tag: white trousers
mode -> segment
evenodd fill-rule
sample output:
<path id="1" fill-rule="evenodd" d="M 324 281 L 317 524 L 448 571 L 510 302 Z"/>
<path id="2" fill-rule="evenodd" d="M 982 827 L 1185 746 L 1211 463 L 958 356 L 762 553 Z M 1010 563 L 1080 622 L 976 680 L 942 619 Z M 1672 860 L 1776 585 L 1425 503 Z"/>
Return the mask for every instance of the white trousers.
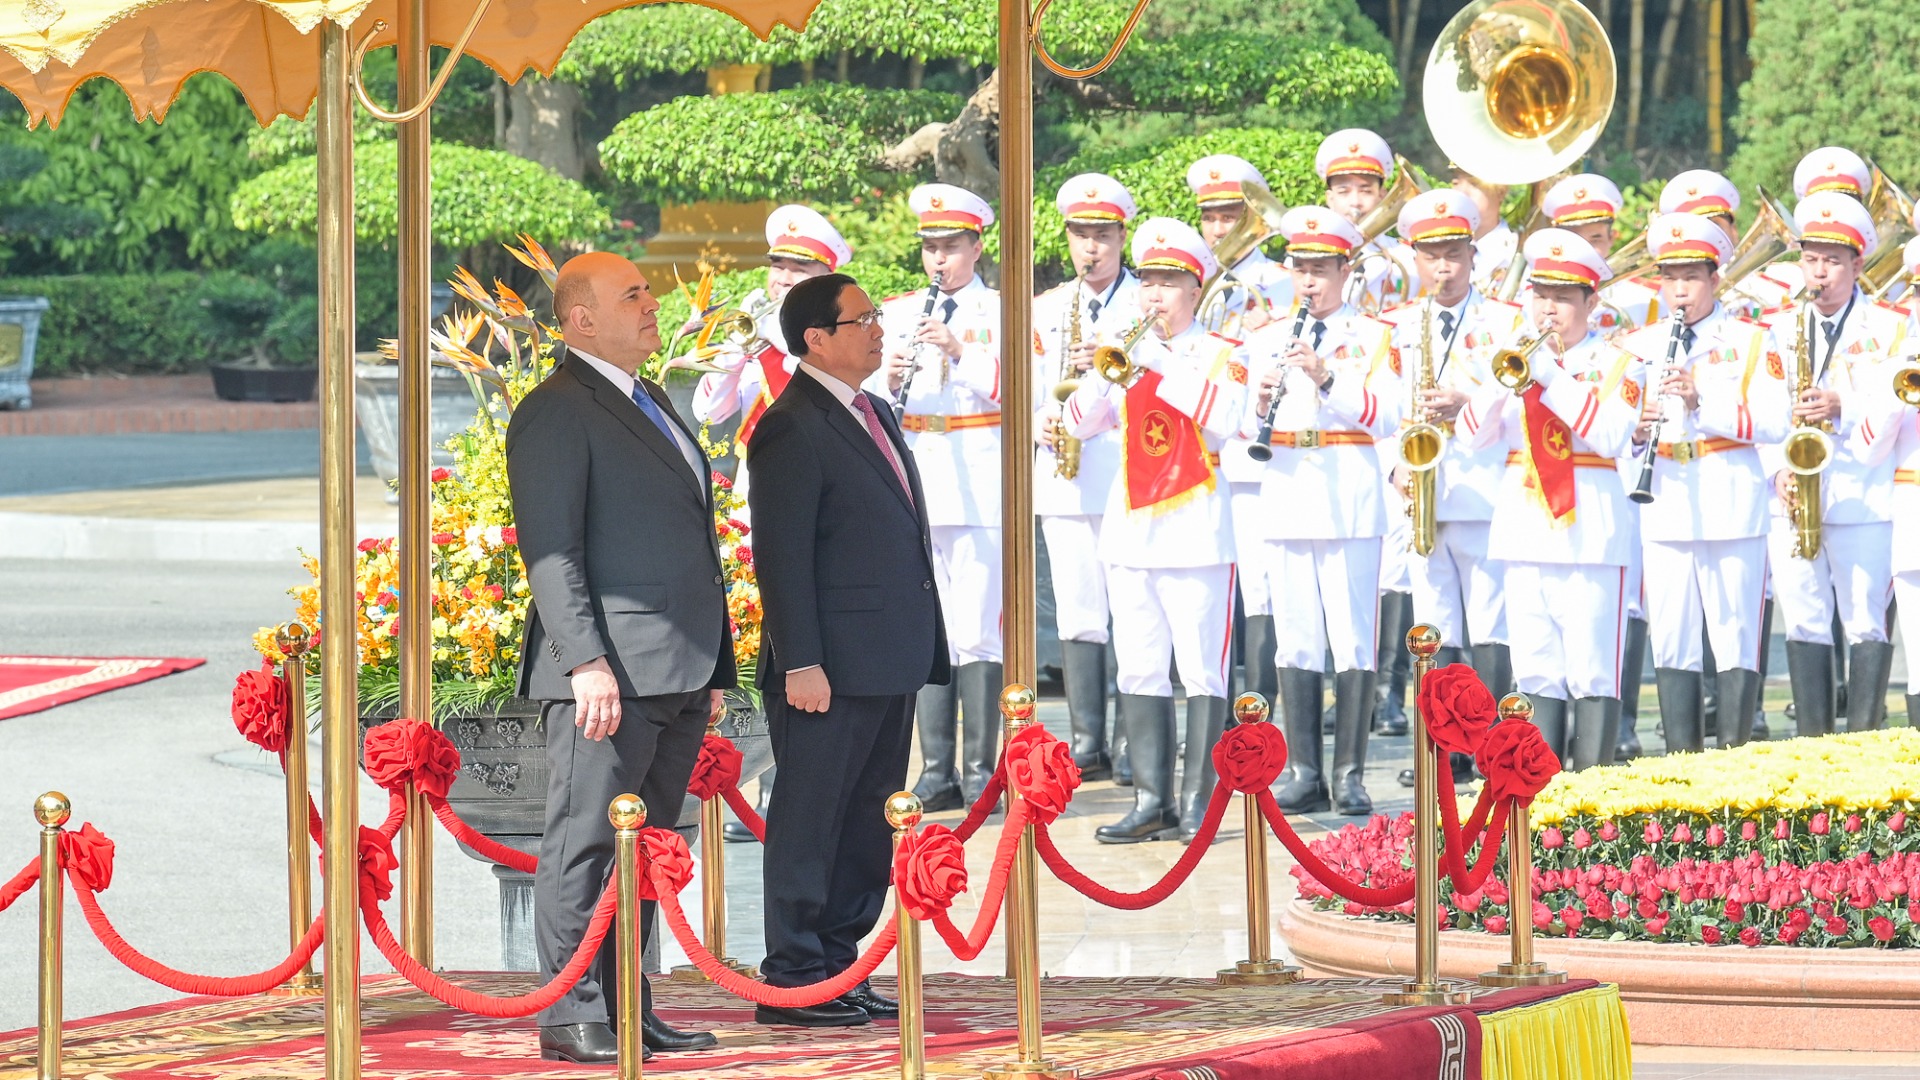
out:
<path id="1" fill-rule="evenodd" d="M 1701 671 L 1703 666 L 1702 634 L 1707 635 L 1720 670 L 1738 668 L 1758 671 L 1762 630 L 1760 620 L 1765 590 L 1766 540 L 1762 537 L 1715 541 L 1647 541 L 1644 546 L 1645 600 L 1650 644 L 1656 667 Z"/>
<path id="2" fill-rule="evenodd" d="M 1627 569 L 1619 566 L 1509 562 L 1505 564 L 1509 642 L 1516 684 L 1521 692 L 1564 700 L 1592 697 L 1618 697 L 1628 581 Z"/>
<path id="3" fill-rule="evenodd" d="M 1271 615 L 1275 586 L 1267 571 L 1266 561 L 1257 557 L 1264 542 L 1266 508 L 1261 497 L 1262 484 L 1256 483 L 1230 483 L 1229 488 L 1235 548 L 1239 563 L 1237 575 L 1239 593 L 1245 615 L 1249 617 Z"/>
<path id="4" fill-rule="evenodd" d="M 1907 571 L 1894 576 L 1893 588 L 1898 607 L 1899 624 L 1908 666 L 1907 694 L 1920 694 L 1920 571 Z"/>
<path id="5" fill-rule="evenodd" d="M 1058 636 L 1060 640 L 1106 644 L 1109 639 L 1109 608 L 1105 568 L 1097 554 L 1102 517 L 1096 515 L 1045 515 L 1040 518 L 1040 527 L 1047 546 Z"/>
<path id="6" fill-rule="evenodd" d="M 1386 490 L 1384 499 L 1388 521 L 1386 534 L 1382 541 L 1380 579 L 1382 592 L 1410 592 L 1414 589 L 1412 564 L 1419 558 L 1411 552 L 1411 522 L 1405 512 L 1406 502 L 1390 484 L 1385 485 Z"/>
<path id="7" fill-rule="evenodd" d="M 1484 521 L 1451 521 L 1437 524 L 1434 549 L 1427 557 L 1409 556 L 1415 622 L 1432 625 L 1442 636 L 1443 646 L 1456 647 L 1507 642 L 1505 587 L 1502 566 L 1487 557 L 1491 523 Z"/>
<path id="8" fill-rule="evenodd" d="M 1262 548 L 1267 569 L 1283 607 L 1276 611 L 1276 666 L 1322 672 L 1329 647 L 1334 658 L 1334 671 L 1376 670 L 1382 539 L 1370 538 L 1313 540 L 1295 539 L 1265 541 Z"/>
<path id="9" fill-rule="evenodd" d="M 1176 665 L 1186 696 L 1226 697 L 1235 567 L 1230 564 L 1201 567 L 1150 569 L 1108 566 L 1108 590 L 1114 617 L 1113 643 L 1117 662 L 1117 686 L 1119 693 L 1163 697 L 1173 694 L 1169 668 Z"/>
<path id="10" fill-rule="evenodd" d="M 1795 531 L 1789 518 L 1775 516 L 1767 541 L 1773 595 L 1789 640 L 1832 644 L 1832 622 L 1837 611 L 1849 643 L 1889 641 L 1886 614 L 1892 595 L 1891 549 L 1892 527 L 1890 522 L 1824 526 L 1821 551 L 1811 560 L 1793 556 Z"/>
<path id="11" fill-rule="evenodd" d="M 1002 531 L 996 527 L 970 526 L 931 526 L 935 580 L 941 603 L 950 649 L 950 660 L 955 664 L 1002 660 Z"/>

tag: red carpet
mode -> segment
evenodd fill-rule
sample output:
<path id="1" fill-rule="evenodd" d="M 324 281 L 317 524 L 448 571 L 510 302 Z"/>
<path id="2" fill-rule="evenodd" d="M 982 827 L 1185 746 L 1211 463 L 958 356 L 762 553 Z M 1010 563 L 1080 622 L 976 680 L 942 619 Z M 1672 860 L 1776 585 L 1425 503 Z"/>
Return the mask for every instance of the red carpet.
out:
<path id="1" fill-rule="evenodd" d="M 1478 991 L 1472 1006 L 1392 1010 L 1377 1003 L 1379 993 L 1400 980 L 1318 979 L 1272 988 L 1228 988 L 1204 980 L 1062 978 L 1045 982 L 1046 1055 L 1058 1064 L 1114 1080 L 1470 1080 L 1482 1077 L 1479 1015 L 1593 987 L 1590 981 L 1530 990 Z M 67 1024 L 65 1073 L 99 1080 L 317 1078 L 323 1077 L 321 999 L 252 998 L 235 1001 L 195 998 Z M 722 1042 L 712 1053 L 656 1056 L 647 1073 L 771 1080 L 790 1077 L 884 1080 L 898 1075 L 897 1027 L 890 1023 L 821 1032 L 756 1026 L 750 1008 L 710 986 L 656 981 L 662 1017 L 676 1026 L 713 1029 Z M 450 1012 L 390 975 L 366 979 L 363 994 L 363 1075 L 366 1079 L 464 1077 L 605 1077 L 609 1070 L 542 1062 L 531 1020 L 496 1021 Z M 941 975 L 928 978 L 928 1073 L 941 1076 L 973 1076 L 1014 1056 L 1015 995 L 1006 979 Z M 27 1029 L 0 1036 L 0 1075 L 30 1075 L 35 1035 Z M 536 984 L 532 976 L 489 973 L 460 977 L 468 987 L 497 995 L 527 991 Z"/>
<path id="2" fill-rule="evenodd" d="M 206 660 L 195 658 L 103 658 L 0 655 L 0 720 L 33 713 L 90 696 L 201 666 Z"/>

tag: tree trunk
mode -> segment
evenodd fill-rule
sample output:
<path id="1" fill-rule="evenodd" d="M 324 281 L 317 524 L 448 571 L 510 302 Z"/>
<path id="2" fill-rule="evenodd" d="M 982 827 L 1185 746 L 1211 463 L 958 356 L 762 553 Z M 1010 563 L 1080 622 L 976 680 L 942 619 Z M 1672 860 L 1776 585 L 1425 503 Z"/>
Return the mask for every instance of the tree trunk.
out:
<path id="1" fill-rule="evenodd" d="M 1669 0 L 1668 11 L 1662 27 L 1659 42 L 1659 50 L 1652 82 L 1652 98 L 1656 106 L 1669 100 L 1669 88 L 1671 77 L 1673 56 L 1686 6 L 1686 0 Z"/>
<path id="2" fill-rule="evenodd" d="M 1723 44 L 1725 15 L 1723 0 L 1709 0 L 1706 35 L 1708 50 L 1706 69 L 1707 88 L 1706 92 L 1710 162 L 1715 169 L 1723 167 L 1725 146 L 1724 131 L 1724 77 Z"/>
<path id="3" fill-rule="evenodd" d="M 841 48 L 837 54 L 835 64 L 835 80 L 844 83 L 849 81 L 850 75 L 850 66 L 851 54 L 849 49 Z"/>
<path id="4" fill-rule="evenodd" d="M 495 78 L 492 82 L 492 96 L 494 120 L 494 128 L 493 145 L 495 149 L 505 149 L 507 138 L 509 110 L 508 103 L 508 87 L 504 80 Z"/>
<path id="5" fill-rule="evenodd" d="M 1420 19 L 1422 0 L 1407 0 L 1398 44 L 1396 69 L 1403 86 L 1410 83 L 1413 72 L 1412 68 L 1414 45 L 1417 36 Z"/>
<path id="6" fill-rule="evenodd" d="M 1637 150 L 1643 93 L 1643 61 L 1646 0 L 1631 0 L 1629 46 L 1628 107 L 1625 147 L 1628 154 L 1632 155 Z"/>
<path id="7" fill-rule="evenodd" d="M 583 105 L 581 91 L 569 84 L 529 74 L 511 88 L 512 111 L 506 131 L 505 148 L 516 155 L 538 162 L 559 175 L 577 181 L 585 177 L 587 160 L 579 138 L 577 120 Z"/>
<path id="8" fill-rule="evenodd" d="M 906 70 L 906 85 L 909 90 L 918 90 L 923 88 L 926 63 L 921 58 L 909 58 Z"/>
<path id="9" fill-rule="evenodd" d="M 815 62 L 811 57 L 800 61 L 801 79 L 802 86 L 812 84 L 815 80 Z"/>
<path id="10" fill-rule="evenodd" d="M 937 180 L 981 193 L 997 191 L 1000 183 L 998 164 L 998 76 L 996 70 L 974 93 L 958 115 L 950 122 L 928 124 L 886 151 L 881 158 L 883 166 L 900 172 L 921 168 L 931 157 Z"/>

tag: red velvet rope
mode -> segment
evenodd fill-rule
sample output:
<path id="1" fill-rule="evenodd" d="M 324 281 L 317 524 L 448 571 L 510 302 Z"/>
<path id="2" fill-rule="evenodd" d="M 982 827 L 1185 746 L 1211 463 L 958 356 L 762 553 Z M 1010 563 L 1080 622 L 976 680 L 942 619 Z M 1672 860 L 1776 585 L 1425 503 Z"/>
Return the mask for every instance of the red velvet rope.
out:
<path id="1" fill-rule="evenodd" d="M 764 843 L 766 826 L 764 820 L 753 805 L 746 799 L 736 785 L 722 790 L 721 795 L 743 824 L 758 841 Z"/>
<path id="2" fill-rule="evenodd" d="M 1472 893 L 1480 890 L 1493 870 L 1496 858 L 1502 846 L 1511 800 L 1502 800 L 1495 807 L 1491 821 L 1476 838 L 1481 846 L 1475 862 L 1470 871 L 1463 855 L 1472 842 L 1467 837 L 1473 834 L 1471 827 L 1463 831 L 1459 826 L 1457 801 L 1444 793 L 1440 799 L 1444 841 L 1443 846 L 1444 868 L 1458 893 Z"/>
<path id="3" fill-rule="evenodd" d="M 39 872 L 39 861 L 36 859 L 29 862 L 22 870 L 0 887 L 0 911 L 4 911 L 37 884 Z"/>
<path id="4" fill-rule="evenodd" d="M 1371 887 L 1348 881 L 1330 868 L 1297 836 L 1270 792 L 1262 791 L 1256 795 L 1261 812 L 1268 824 L 1300 865 L 1330 890 L 1348 900 L 1372 907 L 1394 907 L 1412 900 L 1414 893 L 1414 882 L 1410 879 L 1403 884 L 1389 887 Z"/>
<path id="5" fill-rule="evenodd" d="M 454 838 L 490 861 L 524 873 L 532 874 L 537 870 L 538 856 L 502 844 L 482 834 L 458 817 L 446 800 L 440 796 L 428 795 L 428 802 L 435 816 Z"/>
<path id="6" fill-rule="evenodd" d="M 1017 800 L 1001 835 L 990 870 L 989 880 L 972 928 L 963 934 L 945 910 L 935 912 L 928 920 L 956 958 L 966 962 L 977 958 L 984 949 L 1004 908 L 1004 900 L 1022 832 L 1027 822 L 1027 808 L 1024 800 Z"/>
<path id="7" fill-rule="evenodd" d="M 985 789 L 970 809 L 966 818 L 952 831 L 964 842 L 972 838 L 999 806 L 1006 789 L 1004 759 L 991 776 Z"/>
<path id="8" fill-rule="evenodd" d="M 229 997 L 248 996 L 263 993 L 286 982 L 309 962 L 323 939 L 324 915 L 316 919 L 290 956 L 273 968 L 253 975 L 230 977 L 194 975 L 165 965 L 139 952 L 116 931 L 98 903 L 96 896 L 81 876 L 71 872 L 67 875 L 90 929 L 113 957 L 134 972 L 152 981 L 184 994 Z"/>
<path id="9" fill-rule="evenodd" d="M 701 973 L 730 994 L 758 1004 L 781 1008 L 798 1008 L 821 1004 L 839 997 L 867 980 L 893 950 L 897 937 L 897 918 L 890 918 L 878 937 L 856 964 L 829 980 L 802 987 L 777 987 L 743 976 L 721 962 L 707 950 L 687 920 L 674 884 L 664 873 L 654 873 L 650 866 L 649 871 L 662 900 L 660 908 L 676 940 Z"/>
<path id="10" fill-rule="evenodd" d="M 1217 784 L 1198 832 L 1178 861 L 1150 888 L 1137 892 L 1120 892 L 1101 885 L 1070 864 L 1054 843 L 1046 826 L 1036 826 L 1036 848 L 1049 868 L 1060 880 L 1086 897 L 1105 906 L 1123 910 L 1142 910 L 1159 904 L 1172 895 L 1185 882 L 1207 853 L 1222 821 L 1233 792 L 1228 786 Z"/>
<path id="11" fill-rule="evenodd" d="M 540 989 L 512 997 L 495 997 L 459 987 L 424 967 L 400 946 L 377 905 L 362 905 L 362 919 L 376 947 L 404 979 L 433 998 L 459 1011 L 492 1018 L 514 1018 L 527 1016 L 552 1006 L 574 987 L 593 960 L 613 924 L 618 904 L 616 883 L 611 879 L 603 891 L 581 943 L 567 965 Z"/>

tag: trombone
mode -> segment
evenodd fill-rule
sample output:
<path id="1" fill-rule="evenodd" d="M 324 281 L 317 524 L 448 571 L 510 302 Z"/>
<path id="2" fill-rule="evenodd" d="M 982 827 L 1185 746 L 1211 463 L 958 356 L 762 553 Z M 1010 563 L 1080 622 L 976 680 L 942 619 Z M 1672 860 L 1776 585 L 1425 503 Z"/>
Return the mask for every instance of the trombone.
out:
<path id="1" fill-rule="evenodd" d="M 1492 373 L 1496 381 L 1517 395 L 1523 395 L 1535 385 L 1531 374 L 1531 356 L 1544 344 L 1551 340 L 1556 352 L 1564 352 L 1564 342 L 1556 330 L 1548 330 L 1529 339 L 1521 339 L 1520 343 L 1503 348 L 1494 355 L 1491 361 Z"/>
<path id="2" fill-rule="evenodd" d="M 1146 370 L 1132 359 L 1132 354 L 1150 331 L 1157 330 L 1162 337 L 1168 336 L 1168 327 L 1164 318 L 1156 315 L 1137 324 L 1129 330 L 1118 345 L 1102 345 L 1096 349 L 1093 364 L 1094 370 L 1105 380 L 1119 387 L 1130 388 Z"/>
<path id="3" fill-rule="evenodd" d="M 1203 286 L 1196 317 L 1203 327 L 1211 331 L 1222 331 L 1233 314 L 1228 307 L 1235 286 L 1257 293 L 1257 289 L 1234 274 L 1232 268 L 1280 230 L 1280 223 L 1286 209 L 1265 186 L 1256 181 L 1242 182 L 1242 194 L 1246 207 L 1241 218 L 1211 249 L 1220 267 Z"/>

